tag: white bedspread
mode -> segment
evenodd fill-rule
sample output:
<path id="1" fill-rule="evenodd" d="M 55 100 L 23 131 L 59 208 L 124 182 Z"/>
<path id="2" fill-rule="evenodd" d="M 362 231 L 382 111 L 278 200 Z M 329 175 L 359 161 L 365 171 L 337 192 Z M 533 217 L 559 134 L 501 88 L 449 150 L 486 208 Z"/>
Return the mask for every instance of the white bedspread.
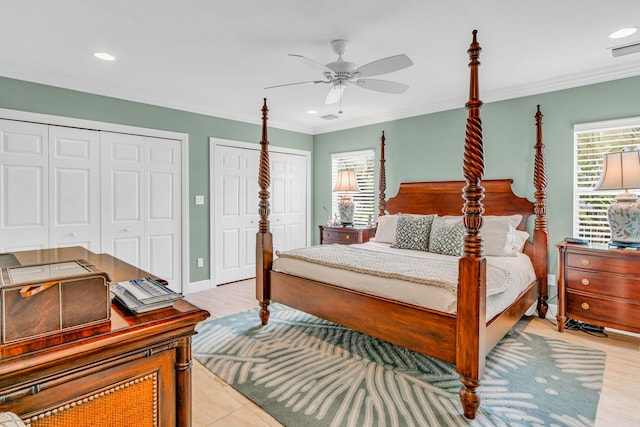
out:
<path id="1" fill-rule="evenodd" d="M 282 254 L 273 262 L 273 270 L 309 279 L 316 280 L 387 298 L 396 300 L 449 313 L 456 313 L 457 272 L 458 258 L 426 252 L 390 248 L 389 244 L 369 242 L 361 245 L 344 246 L 348 251 L 330 249 L 333 245 L 306 248 L 302 251 L 302 255 L 294 256 Z M 486 257 L 488 277 L 487 321 L 508 307 L 527 286 L 536 279 L 530 259 L 525 255 L 520 253 L 515 257 Z M 361 260 L 360 265 L 369 265 L 370 261 L 363 261 L 366 256 L 383 266 L 382 271 L 392 272 L 394 268 L 388 267 L 402 258 L 402 265 L 435 263 L 441 266 L 448 265 L 453 267 L 447 274 L 446 286 L 438 279 L 436 284 L 416 283 L 416 279 L 403 280 L 399 277 L 391 277 L 398 272 L 372 275 L 357 269 L 337 265 L 333 266 L 307 261 L 302 258 L 318 250 L 326 250 L 332 254 L 324 264 L 340 264 L 338 253 L 347 253 Z M 490 279 L 494 274 L 503 279 Z"/>

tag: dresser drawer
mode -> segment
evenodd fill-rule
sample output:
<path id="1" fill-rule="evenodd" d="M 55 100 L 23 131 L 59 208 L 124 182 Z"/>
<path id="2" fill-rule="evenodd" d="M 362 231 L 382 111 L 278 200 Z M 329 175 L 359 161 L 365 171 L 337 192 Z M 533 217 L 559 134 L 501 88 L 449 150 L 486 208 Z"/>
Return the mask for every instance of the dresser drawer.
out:
<path id="1" fill-rule="evenodd" d="M 566 267 L 570 267 L 603 272 L 610 272 L 625 275 L 630 274 L 635 275 L 640 279 L 640 264 L 637 256 L 632 263 L 627 257 L 615 256 L 601 256 L 593 254 L 576 252 L 571 254 L 571 252 L 566 254 Z"/>
<path id="2" fill-rule="evenodd" d="M 357 243 L 358 237 L 357 231 L 355 232 L 348 230 L 343 231 L 339 229 L 323 229 L 323 242 L 328 243 L 335 243 L 350 242 Z"/>
<path id="3" fill-rule="evenodd" d="M 625 276 L 612 274 L 604 274 L 591 270 L 568 268 L 566 272 L 566 286 L 569 291 L 575 291 L 593 293 L 606 296 L 609 295 L 614 295 L 618 298 L 640 301 L 640 278 L 630 278 Z"/>
<path id="4" fill-rule="evenodd" d="M 336 243 L 341 244 L 355 244 L 367 242 L 375 232 L 375 228 L 355 227 L 331 227 L 320 225 L 320 244 L 332 244 Z"/>
<path id="5" fill-rule="evenodd" d="M 610 299 L 603 299 L 595 296 L 572 292 L 569 291 L 567 302 L 567 316 L 579 320 L 604 326 L 640 332 L 640 305 L 626 301 Z"/>

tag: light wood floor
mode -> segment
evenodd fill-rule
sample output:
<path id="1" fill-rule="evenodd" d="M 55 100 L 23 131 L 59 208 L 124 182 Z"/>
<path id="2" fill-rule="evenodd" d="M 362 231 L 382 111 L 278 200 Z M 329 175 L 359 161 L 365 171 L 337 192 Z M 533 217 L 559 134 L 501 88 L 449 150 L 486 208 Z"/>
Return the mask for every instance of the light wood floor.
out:
<path id="1" fill-rule="evenodd" d="M 551 321 L 534 318 L 526 330 L 538 335 L 555 338 L 560 338 L 577 345 L 598 349 L 606 352 L 606 361 L 604 383 L 597 411 L 596 427 L 617 426 L 615 427 L 640 426 L 640 336 L 630 335 L 608 331 L 608 339 L 591 336 L 583 332 L 569 331 L 559 334 Z M 218 378 L 196 361 L 194 365 L 193 378 L 193 427 L 249 427 L 282 426 L 278 422 L 246 398 Z M 189 301 L 211 313 L 212 318 L 221 317 L 248 309 L 257 307 L 253 279 L 220 286 L 211 290 L 186 295 Z"/>

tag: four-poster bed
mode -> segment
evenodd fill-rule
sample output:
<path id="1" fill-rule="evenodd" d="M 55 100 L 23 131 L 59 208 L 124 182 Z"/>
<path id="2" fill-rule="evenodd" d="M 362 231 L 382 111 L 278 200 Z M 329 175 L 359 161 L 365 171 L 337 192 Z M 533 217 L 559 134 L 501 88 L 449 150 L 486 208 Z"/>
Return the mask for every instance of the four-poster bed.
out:
<path id="1" fill-rule="evenodd" d="M 480 47 L 474 33 L 469 51 L 471 72 L 463 167 L 464 181 L 401 183 L 397 196 L 385 201 L 385 184 L 384 132 L 381 139 L 379 214 L 416 214 L 463 215 L 460 220 L 464 227 L 463 251 L 457 262 L 457 289 L 453 312 L 447 312 L 329 283 L 323 275 L 314 280 L 274 270 L 272 236 L 269 227 L 269 166 L 266 98 L 263 108 L 263 127 L 258 181 L 260 219 L 256 250 L 256 295 L 261 308 L 260 313 L 262 324 L 267 324 L 269 315 L 268 307 L 272 300 L 456 365 L 462 385 L 460 395 L 465 417 L 474 419 L 480 400 L 477 391 L 484 368 L 486 355 L 536 301 L 539 315 L 544 317 L 547 306 L 547 264 L 546 179 L 543 153 L 541 113 L 539 107 L 535 117 L 537 134 L 534 172 L 535 202 L 515 196 L 512 191 L 509 179 L 483 181 L 484 165 L 481 127 L 478 73 Z M 485 216 L 522 216 L 517 228 L 524 231 L 529 215 L 536 215 L 532 242 L 526 242 L 523 251 L 531 262 L 532 278 L 498 314 L 487 316 L 487 263 L 484 255 L 481 231 Z"/>

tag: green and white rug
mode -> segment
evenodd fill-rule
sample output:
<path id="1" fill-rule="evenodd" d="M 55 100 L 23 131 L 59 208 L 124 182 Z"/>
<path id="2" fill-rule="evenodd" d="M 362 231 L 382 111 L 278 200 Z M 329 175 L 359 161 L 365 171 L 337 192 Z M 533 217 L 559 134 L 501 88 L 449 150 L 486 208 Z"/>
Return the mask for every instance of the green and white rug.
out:
<path id="1" fill-rule="evenodd" d="M 354 331 L 279 304 L 272 304 L 269 325 L 261 327 L 257 308 L 229 316 L 200 323 L 193 341 L 193 355 L 209 369 L 286 426 L 492 426 L 593 426 L 604 372 L 605 356 L 603 352 L 572 345 L 560 340 L 545 338 L 522 331 L 527 322 L 520 322 L 488 356 L 486 368 L 480 387 L 481 407 L 474 422 L 463 417 L 458 395 L 461 384 L 452 365 Z"/>

